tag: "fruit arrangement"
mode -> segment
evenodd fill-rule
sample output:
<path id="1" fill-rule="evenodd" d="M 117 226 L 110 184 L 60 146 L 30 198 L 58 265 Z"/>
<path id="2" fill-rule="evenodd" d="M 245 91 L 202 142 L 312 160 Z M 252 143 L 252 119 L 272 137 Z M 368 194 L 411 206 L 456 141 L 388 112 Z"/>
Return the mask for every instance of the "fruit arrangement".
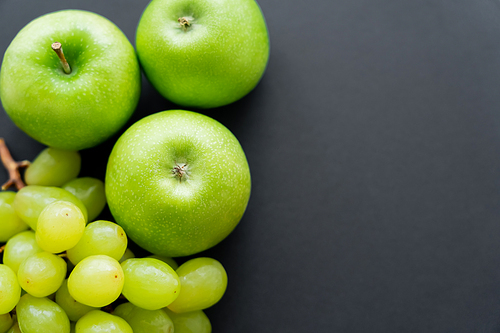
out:
<path id="1" fill-rule="evenodd" d="M 169 332 L 176 324 L 177 332 L 211 332 L 210 322 L 202 310 L 218 302 L 223 295 L 227 285 L 227 275 L 222 265 L 215 259 L 201 257 L 189 260 L 179 267 L 173 258 L 154 255 L 139 259 L 127 248 L 128 238 L 123 228 L 118 224 L 108 221 L 99 220 L 88 223 L 88 217 L 97 218 L 106 204 L 103 181 L 90 177 L 76 178 L 80 169 L 80 158 L 77 152 L 46 148 L 28 167 L 24 175 L 32 175 L 27 186 L 21 187 L 17 193 L 8 191 L 0 192 L 0 238 L 7 242 L 3 248 L 3 262 L 0 266 L 0 326 L 0 332 L 6 332 L 9 327 L 15 332 L 17 325 L 22 332 L 70 332 L 71 323 L 75 324 L 77 332 L 93 332 L 92 327 L 97 325 L 104 330 L 108 325 L 122 327 L 116 332 Z M 65 184 L 54 186 L 60 179 L 67 179 Z M 198 327 L 196 331 L 190 330 L 182 325 Z M 3 159 L 9 161 L 9 157 L 4 154 Z M 62 170 L 56 165 L 65 165 Z"/>
<path id="2" fill-rule="evenodd" d="M 179 266 L 173 258 L 197 254 L 216 245 L 231 233 L 243 216 L 250 198 L 251 182 L 249 166 L 239 142 L 229 130 L 215 120 L 196 112 L 180 110 L 164 111 L 143 118 L 126 130 L 116 143 L 109 157 L 105 181 L 90 177 L 80 177 L 81 159 L 78 151 L 98 145 L 120 130 L 136 108 L 140 93 L 140 62 L 149 80 L 163 96 L 181 105 L 199 108 L 217 107 L 236 101 L 253 89 L 263 75 L 269 55 L 269 43 L 266 25 L 260 9 L 254 0 L 219 1 L 153 0 L 142 15 L 137 32 L 137 54 L 122 32 L 112 23 L 98 14 L 76 10 L 55 12 L 37 18 L 20 31 L 5 53 L 0 72 L 0 97 L 3 107 L 14 123 L 29 135 L 47 146 L 32 162 L 14 162 L 4 141 L 0 138 L 0 155 L 10 177 L 0 191 L 0 239 L 3 258 L 0 267 L 0 333 L 11 332 L 147 332 L 208 333 L 212 331 L 211 323 L 203 311 L 217 303 L 226 291 L 228 278 L 222 263 L 204 256 L 188 260 Z M 151 254 L 137 258 L 129 247 L 129 239 Z M 107 203 L 115 221 L 100 220 L 99 216 Z M 18 192 L 4 191 L 14 185 Z"/>

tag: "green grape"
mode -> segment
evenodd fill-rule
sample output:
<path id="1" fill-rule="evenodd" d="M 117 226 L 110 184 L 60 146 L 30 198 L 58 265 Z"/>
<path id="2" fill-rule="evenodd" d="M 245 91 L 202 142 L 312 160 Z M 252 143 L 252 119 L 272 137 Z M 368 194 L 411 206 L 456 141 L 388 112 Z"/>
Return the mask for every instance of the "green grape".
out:
<path id="1" fill-rule="evenodd" d="M 65 278 L 67 269 L 66 262 L 59 256 L 46 252 L 39 252 L 28 257 L 20 264 L 18 272 L 18 280 L 21 287 L 31 295 L 37 297 L 45 297 L 50 295 L 58 290 Z"/>
<path id="2" fill-rule="evenodd" d="M 94 255 L 86 258 L 77 264 L 71 273 L 68 280 L 68 288 L 71 295 L 76 301 L 89 306 L 98 307 L 102 307 L 111 303 L 117 299 L 122 291 L 124 282 L 124 275 L 121 267 L 117 260 L 105 255 Z"/>
<path id="3" fill-rule="evenodd" d="M 61 307 L 66 313 L 68 317 L 71 321 L 77 321 L 84 315 L 89 312 L 98 308 L 85 305 L 78 302 L 70 295 L 67 284 L 67 280 L 65 280 L 59 289 L 56 293 L 55 298 L 56 303 L 61 306 Z"/>
<path id="4" fill-rule="evenodd" d="M 102 181 L 98 179 L 90 177 L 85 177 L 81 178 L 77 178 L 63 185 L 62 188 L 66 190 L 74 195 L 83 202 L 87 209 L 88 213 L 88 217 L 89 221 L 93 221 L 102 211 L 106 204 L 106 198 L 105 194 L 104 185 Z"/>
<path id="5" fill-rule="evenodd" d="M 222 298 L 227 286 L 227 275 L 225 270 L 221 264 L 217 260 L 210 258 L 196 258 L 186 262 L 177 269 L 177 273 L 181 283 L 181 292 L 178 298 L 167 307 L 174 312 L 180 313 L 206 309 L 216 303 Z"/>
<path id="6" fill-rule="evenodd" d="M 203 311 L 199 310 L 190 312 L 180 313 L 179 314 L 171 311 L 167 308 L 162 309 L 166 312 L 174 324 L 175 329 L 175 333 L 212 333 L 212 327 L 209 319 Z"/>
<path id="7" fill-rule="evenodd" d="M 29 228 L 29 226 L 18 217 L 14 209 L 13 204 L 14 199 L 16 194 L 15 192 L 5 191 L 7 192 L 0 192 L 0 242 L 6 242 L 13 236 Z"/>
<path id="8" fill-rule="evenodd" d="M 127 247 L 127 237 L 123 229 L 115 223 L 104 221 L 96 221 L 87 225 L 79 242 L 72 248 L 67 251 L 68 258 L 72 263 L 76 264 L 85 258 L 92 255 L 106 255 L 118 260 L 123 256 Z"/>
<path id="9" fill-rule="evenodd" d="M 160 260 L 166 263 L 175 270 L 179 267 L 177 263 L 173 258 L 160 256 L 158 255 L 151 255 L 146 258 L 152 258 Z"/>
<path id="10" fill-rule="evenodd" d="M 1 315 L 0 316 L 0 333 L 4 333 L 8 331 L 9 328 L 13 326 L 14 322 L 13 318 L 11 317 L 10 313 L 6 313 Z"/>
<path id="11" fill-rule="evenodd" d="M 40 214 L 38 220 L 36 234 L 36 239 L 39 246 L 47 252 L 56 253 L 62 252 L 73 247 L 78 243 L 84 232 L 85 228 L 86 220 L 80 209 L 72 203 L 67 201 L 56 201 L 47 205 Z"/>
<path id="12" fill-rule="evenodd" d="M 81 165 L 81 158 L 79 153 L 75 151 L 67 151 L 49 147 L 42 151 L 25 171 L 25 180 L 27 185 L 57 186 L 58 187 L 77 177 L 80 171 Z"/>
<path id="13" fill-rule="evenodd" d="M 121 259 L 118 261 L 121 263 L 126 260 L 131 258 L 135 258 L 135 256 L 133 252 L 128 248 L 127 248 Z"/>
<path id="14" fill-rule="evenodd" d="M 27 186 L 18 191 L 14 200 L 14 208 L 19 217 L 34 230 L 36 230 L 37 223 L 39 215 L 44 208 L 49 204 L 55 201 L 68 201 L 76 205 L 81 210 L 87 222 L 87 210 L 82 202 L 72 194 L 62 188 L 31 185 L 32 186 Z"/>
<path id="15" fill-rule="evenodd" d="M 3 262 L 13 270 L 17 274 L 18 269 L 21 263 L 29 256 L 36 253 L 43 252 L 43 250 L 37 245 L 36 239 L 35 232 L 28 230 L 20 233 L 12 237 L 7 243 L 4 250 Z"/>
<path id="16" fill-rule="evenodd" d="M 179 296 L 181 285 L 176 272 L 167 264 L 159 260 L 152 258 L 148 258 L 136 259 L 132 258 L 125 261 L 121 264 L 124 272 L 125 280 L 122 293 L 132 304 L 147 310 L 155 310 L 160 309 L 170 304 Z"/>
<path id="17" fill-rule="evenodd" d="M 146 310 L 138 307 L 130 303 L 124 303 L 115 308 L 114 315 L 121 317 L 130 325 L 134 333 L 174 333 L 174 325 L 172 321 L 166 313 L 166 312 L 161 309 L 157 310 Z"/>
<path id="18" fill-rule="evenodd" d="M 12 327 L 11 325 L 11 328 L 5 333 L 22 333 L 19 327 L 19 325 L 16 321 Z"/>
<path id="19" fill-rule="evenodd" d="M 18 302 L 20 298 L 21 293 L 21 289 L 17 281 L 16 275 L 11 268 L 3 264 L 0 264 L 0 314 L 5 314 L 11 311 L 15 307 Z"/>
<path id="20" fill-rule="evenodd" d="M 131 327 L 125 320 L 121 318 L 102 311 L 97 310 L 93 310 L 82 317 L 76 324 L 76 332 L 79 333 L 134 333 Z"/>
<path id="21" fill-rule="evenodd" d="M 45 297 L 39 298 L 26 294 L 20 300 L 16 308 L 19 326 L 23 333 L 70 333 L 70 323 L 68 317 L 59 305 Z"/>

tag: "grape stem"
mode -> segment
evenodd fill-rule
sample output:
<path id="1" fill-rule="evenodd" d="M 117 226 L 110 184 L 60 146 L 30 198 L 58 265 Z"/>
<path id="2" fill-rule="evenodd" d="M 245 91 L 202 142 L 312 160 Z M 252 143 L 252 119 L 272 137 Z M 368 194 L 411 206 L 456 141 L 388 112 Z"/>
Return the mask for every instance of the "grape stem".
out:
<path id="1" fill-rule="evenodd" d="M 3 252 L 6 246 L 6 244 L 4 244 L 4 245 L 0 247 L 0 253 L 4 253 Z"/>
<path id="2" fill-rule="evenodd" d="M 102 311 L 107 312 L 111 314 L 113 314 L 114 310 L 112 305 L 110 304 L 106 306 L 101 309 Z"/>
<path id="3" fill-rule="evenodd" d="M 30 165 L 30 162 L 26 160 L 19 162 L 14 161 L 6 144 L 4 139 L 0 137 L 0 157 L 5 168 L 9 174 L 9 180 L 2 185 L 1 189 L 6 191 L 9 187 L 14 186 L 19 190 L 26 186 L 22 180 L 19 170 L 20 168 L 24 168 Z"/>

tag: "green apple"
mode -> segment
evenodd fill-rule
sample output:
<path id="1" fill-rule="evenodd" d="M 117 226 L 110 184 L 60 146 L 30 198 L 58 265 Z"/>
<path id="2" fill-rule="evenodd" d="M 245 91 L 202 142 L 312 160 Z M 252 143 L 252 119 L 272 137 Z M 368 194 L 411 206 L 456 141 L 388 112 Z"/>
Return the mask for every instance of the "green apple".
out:
<path id="1" fill-rule="evenodd" d="M 269 55 L 269 39 L 265 20 L 259 7 L 255 0 L 153 0 L 145 10 L 138 25 L 136 37 L 136 47 L 140 62 L 147 77 L 155 88 L 166 98 L 179 105 L 200 108 L 214 108 L 231 103 L 243 97 L 255 87 L 264 73 Z"/>
<path id="2" fill-rule="evenodd" d="M 111 22 L 102 16 L 89 12 L 77 10 L 65 10 L 44 15 L 32 21 L 19 32 L 5 52 L 0 74 L 0 97 L 3 107 L 14 123 L 29 135 L 45 145 L 66 150 L 78 150 L 94 146 L 104 141 L 119 130 L 131 116 L 138 102 L 140 91 L 140 70 L 137 58 L 133 47 L 124 34 Z M 51 47 L 56 41 L 62 45 L 62 54 L 69 65 L 68 71 L 58 54 L 58 43 Z"/>
<path id="3" fill-rule="evenodd" d="M 109 207 L 116 221 L 133 241 L 145 249 L 155 254 L 170 257 L 186 256 L 200 252 L 215 245 L 225 238 L 236 226 L 244 214 L 250 196 L 251 182 L 249 168 L 244 152 L 234 135 L 220 123 L 206 116 L 188 111 L 176 110 L 157 113 L 144 118 L 133 125 L 119 138 L 110 155 L 106 172 L 105 189 Z"/>

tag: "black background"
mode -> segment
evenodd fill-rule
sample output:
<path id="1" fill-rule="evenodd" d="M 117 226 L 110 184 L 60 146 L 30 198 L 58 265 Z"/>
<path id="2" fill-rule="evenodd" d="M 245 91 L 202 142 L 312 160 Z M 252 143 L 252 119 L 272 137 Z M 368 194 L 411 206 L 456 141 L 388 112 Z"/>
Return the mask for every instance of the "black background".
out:
<path id="1" fill-rule="evenodd" d="M 271 53 L 267 71 L 255 91 L 230 106 L 203 112 L 223 123 L 238 137 L 247 155 L 253 178 L 253 191 L 247 212 L 238 227 L 224 242 L 202 254 L 216 258 L 224 264 L 230 278 L 224 299 L 207 311 L 216 333 L 277 332 L 500 332 L 500 3 L 495 0 L 397 0 L 337 0 L 281 1 L 259 0 L 270 31 Z M 23 25 L 40 15 L 60 9 L 75 8 L 95 11 L 117 24 L 133 43 L 136 25 L 148 0 L 52 0 L 38 1 L 0 0 L 0 56 Z M 0 136 L 5 138 L 16 159 L 33 159 L 43 147 L 16 128 L 3 111 L 0 115 Z M 83 164 L 81 175 L 103 178 L 107 157 L 118 135 L 103 145 L 82 152 Z M 137 111 L 128 125 L 151 113 L 174 108 L 143 79 L 143 91 Z M 7 180 L 7 173 L 1 169 L 0 181 Z"/>

